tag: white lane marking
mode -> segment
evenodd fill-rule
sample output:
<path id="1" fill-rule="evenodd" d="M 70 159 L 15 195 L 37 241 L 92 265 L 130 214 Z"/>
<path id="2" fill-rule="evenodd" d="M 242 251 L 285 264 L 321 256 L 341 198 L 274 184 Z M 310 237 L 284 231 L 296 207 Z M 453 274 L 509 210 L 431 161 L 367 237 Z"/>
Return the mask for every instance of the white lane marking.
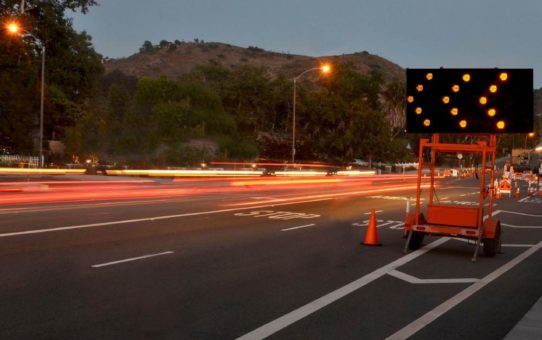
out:
<path id="1" fill-rule="evenodd" d="M 249 217 L 256 217 L 254 218 L 266 217 L 270 219 L 279 219 L 283 220 L 296 219 L 296 218 L 301 219 L 308 219 L 317 218 L 321 216 L 317 214 L 300 213 L 283 211 L 263 210 L 257 210 L 246 213 L 247 212 L 241 212 L 234 214 L 234 216 Z"/>
<path id="2" fill-rule="evenodd" d="M 98 268 L 117 264 L 145 259 L 152 257 L 166 255 L 175 253 L 172 251 L 167 251 L 165 252 L 159 253 L 140 256 L 138 257 L 129 258 L 110 262 L 99 264 L 92 265 L 91 267 L 96 268 Z"/>
<path id="3" fill-rule="evenodd" d="M 384 223 L 381 223 L 377 224 L 377 228 L 379 228 L 387 226 L 391 224 L 395 223 L 395 221 L 388 221 Z"/>
<path id="4" fill-rule="evenodd" d="M 530 196 L 527 196 L 519 200 L 517 201 L 521 203 L 522 203 L 526 200 L 530 198 Z"/>
<path id="5" fill-rule="evenodd" d="M 536 245 L 533 244 L 501 244 L 502 247 L 532 247 Z"/>
<path id="6" fill-rule="evenodd" d="M 110 207 L 126 205 L 139 205 L 151 203 L 171 201 L 175 199 L 148 199 L 150 200 L 134 201 L 125 202 L 127 201 L 117 202 L 91 203 L 83 201 L 77 203 L 77 209 L 89 209 L 99 207 Z M 43 207 L 21 208 L 10 208 L 0 209 L 0 215 L 9 214 L 29 213 L 38 212 L 50 211 L 69 210 L 74 209 L 74 205 L 65 204 L 63 205 L 59 205 Z"/>
<path id="7" fill-rule="evenodd" d="M 538 214 L 530 214 L 515 212 L 516 211 L 511 211 L 499 210 L 499 212 L 511 214 L 521 215 L 523 216 L 538 217 L 542 217 L 542 215 Z"/>
<path id="8" fill-rule="evenodd" d="M 451 238 L 443 237 L 424 247 L 402 257 L 362 277 L 303 306 L 260 327 L 238 338 L 238 340 L 263 339 L 285 328 L 294 323 L 319 310 L 351 293 L 370 283 L 403 265 L 426 253 L 430 250 L 448 241 Z"/>
<path id="9" fill-rule="evenodd" d="M 427 313 L 390 336 L 386 339 L 393 340 L 406 339 L 425 327 L 460 303 L 462 302 L 511 269 L 542 248 L 542 241 L 541 241 L 507 263 L 470 286 Z"/>
<path id="10" fill-rule="evenodd" d="M 505 226 L 510 228 L 523 229 L 541 229 L 542 227 L 542 226 L 521 226 L 509 224 L 503 223 L 500 224 L 503 226 Z"/>
<path id="11" fill-rule="evenodd" d="M 376 210 L 375 213 L 379 213 L 385 211 L 383 210 Z M 369 215 L 373 212 L 367 212 L 365 213 L 363 214 L 365 215 Z"/>
<path id="12" fill-rule="evenodd" d="M 219 210 L 198 212 L 173 215 L 160 216 L 127 220 L 113 221 L 80 225 L 53 228 L 29 230 L 17 232 L 1 233 L 0 237 L 8 237 L 33 234 L 70 230 L 77 229 L 92 228 L 104 226 L 125 224 L 150 221 L 170 219 L 183 217 L 204 215 L 221 213 L 235 211 L 254 209 L 278 206 L 283 205 L 290 205 L 314 202 L 314 200 L 307 201 L 302 201 L 290 202 L 279 204 L 257 206 L 237 208 L 223 209 Z M 321 199 L 316 201 L 323 201 Z"/>
<path id="13" fill-rule="evenodd" d="M 534 246 L 534 244 L 501 244 L 502 247 L 530 247 Z M 476 240 L 472 239 L 454 238 L 453 239 L 455 240 L 467 243 L 473 244 L 474 246 Z"/>
<path id="14" fill-rule="evenodd" d="M 411 275 L 395 270 L 392 271 L 387 274 L 412 284 L 431 284 L 454 283 L 471 283 L 476 282 L 480 279 L 474 278 L 461 278 L 439 279 L 420 279 Z"/>
<path id="15" fill-rule="evenodd" d="M 310 227 L 316 225 L 314 224 L 309 224 L 305 225 L 294 227 L 289 228 L 281 229 L 281 231 L 287 231 L 299 229 L 304 228 Z"/>

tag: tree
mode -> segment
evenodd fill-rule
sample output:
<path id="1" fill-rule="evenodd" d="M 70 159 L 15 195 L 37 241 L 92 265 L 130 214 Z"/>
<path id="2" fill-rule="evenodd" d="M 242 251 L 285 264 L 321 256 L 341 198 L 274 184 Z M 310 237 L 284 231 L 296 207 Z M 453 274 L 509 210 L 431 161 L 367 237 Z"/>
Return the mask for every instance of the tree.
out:
<path id="1" fill-rule="evenodd" d="M 390 83 L 382 93 L 383 99 L 383 109 L 392 129 L 392 138 L 404 132 L 406 123 L 405 116 L 405 99 L 406 97 L 405 84 L 396 80 Z"/>
<path id="2" fill-rule="evenodd" d="M 153 45 L 151 41 L 146 40 L 143 44 L 139 51 L 142 53 L 150 53 L 154 52 L 155 48 Z"/>
<path id="3" fill-rule="evenodd" d="M 99 77 L 103 71 L 101 56 L 94 51 L 90 37 L 84 32 L 78 33 L 73 30 L 71 20 L 63 16 L 66 10 L 79 10 L 84 13 L 97 2 L 93 0 L 80 0 L 46 1 L 30 0 L 26 1 L 24 14 L 19 13 L 21 0 L 5 0 L 0 3 L 0 15 L 5 18 L 11 17 L 17 19 L 25 30 L 32 35 L 7 37 L 3 30 L 0 36 L 0 60 L 2 72 L 0 79 L 0 88 L 14 90 L 2 100 L 3 109 L 0 110 L 0 130 L 2 143 L 7 140 L 17 152 L 30 152 L 33 146 L 28 144 L 29 136 L 34 135 L 37 128 L 36 119 L 39 106 L 40 93 L 41 47 L 46 46 L 45 62 L 45 118 L 44 135 L 46 140 L 54 135 L 61 138 L 65 137 L 64 133 L 81 115 L 84 110 L 85 101 L 96 92 Z M 12 116 L 25 123 L 23 127 L 15 129 Z"/>

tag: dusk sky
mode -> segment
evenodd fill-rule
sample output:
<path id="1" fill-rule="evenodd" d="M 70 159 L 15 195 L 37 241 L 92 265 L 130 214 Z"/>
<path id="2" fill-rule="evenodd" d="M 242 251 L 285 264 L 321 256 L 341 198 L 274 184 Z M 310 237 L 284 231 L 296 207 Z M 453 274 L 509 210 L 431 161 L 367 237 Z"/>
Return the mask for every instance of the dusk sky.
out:
<path id="1" fill-rule="evenodd" d="M 381 56 L 404 67 L 477 67 L 534 68 L 535 89 L 542 87 L 542 45 L 540 35 L 542 31 L 542 0 L 450 0 L 339 0 L 333 1 L 307 0 L 99 0 L 100 6 L 92 7 L 86 15 L 74 14 L 74 28 L 79 31 L 85 30 L 92 36 L 95 49 L 103 55 L 113 58 L 127 57 L 137 52 L 146 39 L 157 45 L 162 40 L 192 41 L 197 38 L 206 42 L 221 42 L 243 47 L 254 46 L 273 51 L 312 56 L 338 55 L 364 51 Z"/>

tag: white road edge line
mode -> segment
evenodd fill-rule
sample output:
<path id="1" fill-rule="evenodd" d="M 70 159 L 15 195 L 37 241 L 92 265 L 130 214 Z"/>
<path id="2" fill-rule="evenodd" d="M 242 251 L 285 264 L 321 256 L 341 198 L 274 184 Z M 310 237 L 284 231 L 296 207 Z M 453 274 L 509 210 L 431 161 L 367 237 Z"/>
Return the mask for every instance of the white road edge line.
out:
<path id="1" fill-rule="evenodd" d="M 466 299 L 499 277 L 542 248 L 542 241 L 522 253 L 504 265 L 473 284 L 416 320 L 401 329 L 387 338 L 387 340 L 404 339 L 408 338 L 422 329 Z"/>
<path id="2" fill-rule="evenodd" d="M 8 237 L 33 234 L 62 231 L 68 230 L 90 228 L 112 225 L 127 224 L 132 223 L 152 221 L 157 220 L 161 220 L 192 216 L 204 215 L 221 213 L 235 211 L 247 210 L 286 205 L 291 205 L 314 202 L 315 201 L 331 200 L 334 198 L 325 198 L 327 199 L 312 200 L 291 202 L 276 204 L 269 204 L 258 206 L 244 207 L 224 209 L 216 210 L 173 215 L 159 216 L 135 219 L 114 221 L 70 226 L 53 228 L 29 230 L 17 232 L 1 233 L 0 237 Z"/>
<path id="3" fill-rule="evenodd" d="M 305 225 L 294 227 L 289 228 L 281 229 L 281 231 L 288 231 L 304 228 L 311 227 L 315 225 L 316 224 L 308 224 L 306 225 Z"/>
<path id="4" fill-rule="evenodd" d="M 91 265 L 91 267 L 96 268 L 98 268 L 117 264 L 134 261 L 148 258 L 153 257 L 171 254 L 175 253 L 172 251 L 167 251 L 165 252 L 145 255 L 137 257 L 129 258 L 110 262 L 99 264 Z"/>
<path id="5" fill-rule="evenodd" d="M 450 239 L 449 237 L 443 237 L 419 249 L 406 255 L 344 286 L 321 297 L 258 328 L 236 339 L 241 340 L 263 339 L 283 329 L 315 312 L 340 299 L 349 294 L 374 281 L 403 265 L 409 262 L 444 243 Z"/>

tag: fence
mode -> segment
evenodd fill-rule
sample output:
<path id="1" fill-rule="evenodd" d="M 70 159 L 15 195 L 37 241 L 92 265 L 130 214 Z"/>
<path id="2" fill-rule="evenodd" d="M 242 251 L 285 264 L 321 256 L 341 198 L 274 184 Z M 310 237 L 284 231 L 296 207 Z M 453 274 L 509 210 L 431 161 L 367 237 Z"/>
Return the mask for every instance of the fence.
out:
<path id="1" fill-rule="evenodd" d="M 9 155 L 0 155 L 0 166 L 15 166 L 19 167 L 38 168 L 39 164 L 39 157 L 31 156 Z"/>

